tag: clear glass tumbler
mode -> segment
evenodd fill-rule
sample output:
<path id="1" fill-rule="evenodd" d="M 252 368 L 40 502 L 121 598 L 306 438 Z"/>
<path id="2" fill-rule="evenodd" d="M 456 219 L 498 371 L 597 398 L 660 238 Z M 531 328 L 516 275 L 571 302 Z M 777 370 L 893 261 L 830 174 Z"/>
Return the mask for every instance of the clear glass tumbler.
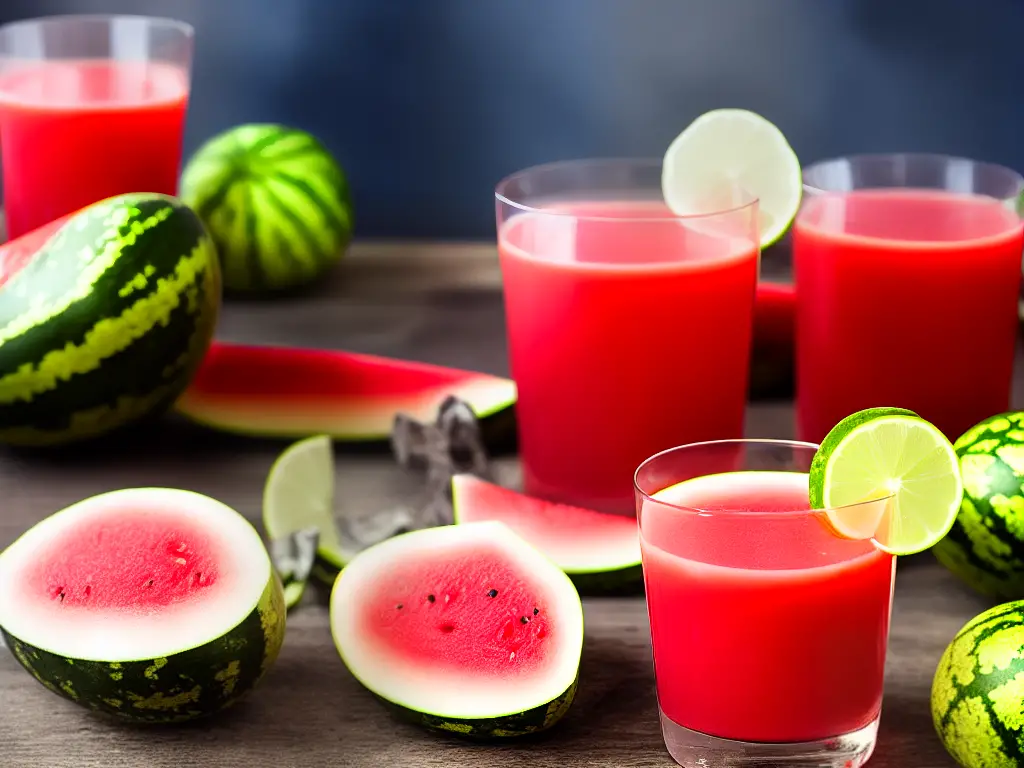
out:
<path id="1" fill-rule="evenodd" d="M 502 181 L 497 188 L 497 228 L 511 368 L 518 390 L 517 415 L 525 491 L 550 500 L 634 516 L 631 479 L 636 466 L 648 455 L 686 440 L 742 437 L 748 380 L 752 318 L 759 263 L 758 200 L 737 189 L 721 209 L 700 216 L 678 217 L 666 207 L 661 193 L 661 160 L 608 160 L 567 161 L 523 170 Z"/>
<path id="2" fill-rule="evenodd" d="M 1007 168 L 962 158 L 919 154 L 852 156 L 820 162 L 804 169 L 805 197 L 792 234 L 797 304 L 796 390 L 798 439 L 818 442 L 846 415 L 871 406 L 896 406 L 911 409 L 940 428 L 952 442 L 979 421 L 1009 408 L 1017 328 L 1024 228 L 1015 208 L 1024 186 L 1022 176 Z"/>
<path id="3" fill-rule="evenodd" d="M 686 768 L 722 768 L 747 765 L 792 764 L 854 768 L 865 763 L 873 752 L 880 714 L 896 560 L 866 540 L 843 539 L 832 532 L 826 511 L 809 509 L 808 473 L 817 445 L 767 440 L 729 440 L 683 445 L 652 456 L 636 469 L 635 491 L 661 723 L 668 752 Z M 863 515 L 881 515 L 892 497 L 863 503 Z"/>
<path id="4" fill-rule="evenodd" d="M 137 16 L 69 15 L 18 21 L 0 26 L 0 149 L 2 153 L 4 201 L 8 234 L 11 239 L 101 199 L 132 192 L 153 192 L 173 195 L 177 192 L 183 133 L 190 90 L 194 29 L 181 21 Z"/>

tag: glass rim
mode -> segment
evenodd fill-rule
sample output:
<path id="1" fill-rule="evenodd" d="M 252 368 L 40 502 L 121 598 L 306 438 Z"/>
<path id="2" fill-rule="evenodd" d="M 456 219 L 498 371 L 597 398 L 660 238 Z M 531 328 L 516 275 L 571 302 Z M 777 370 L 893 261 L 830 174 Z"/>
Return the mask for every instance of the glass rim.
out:
<path id="1" fill-rule="evenodd" d="M 494 194 L 497 201 L 525 213 L 542 215 L 546 217 L 561 217 L 582 221 L 628 222 L 637 223 L 691 221 L 711 218 L 739 212 L 756 207 L 759 203 L 759 198 L 750 192 L 739 187 L 745 198 L 744 202 L 717 210 L 703 213 L 655 217 L 645 216 L 624 216 L 581 215 L 563 211 L 554 211 L 530 205 L 512 198 L 506 191 L 508 187 L 518 180 L 535 173 L 565 168 L 616 164 L 651 167 L 662 167 L 663 158 L 647 157 L 623 157 L 604 157 L 582 158 L 554 161 L 525 167 L 505 176 L 495 185 Z"/>
<path id="2" fill-rule="evenodd" d="M 1010 167 L 994 162 L 979 160 L 964 156 L 941 153 L 917 152 L 876 152 L 872 153 L 859 153 L 822 158 L 801 167 L 802 189 L 805 194 L 835 194 L 836 190 L 827 189 L 807 183 L 806 174 L 811 169 L 844 161 L 852 163 L 871 161 L 890 160 L 897 158 L 914 159 L 921 161 L 946 162 L 954 161 L 969 164 L 975 167 L 1001 171 L 1016 179 L 1019 187 L 1024 188 L 1024 175 Z"/>
<path id="3" fill-rule="evenodd" d="M 795 518 L 824 515 L 830 510 L 849 510 L 881 503 L 887 503 L 895 497 L 895 493 L 856 503 L 829 507 L 779 511 L 761 511 L 745 509 L 724 509 L 708 510 L 686 505 L 677 504 L 656 498 L 641 487 L 638 477 L 645 467 L 672 454 L 686 450 L 728 445 L 757 445 L 807 449 L 817 452 L 818 444 L 795 440 L 760 438 L 737 438 L 703 441 L 677 445 L 654 454 L 645 459 L 635 470 L 633 478 L 634 489 L 647 501 L 687 514 L 708 517 L 718 517 L 722 516 L 752 518 L 772 517 L 776 519 Z M 694 477 L 704 477 L 710 475 L 704 474 Z"/>
<path id="4" fill-rule="evenodd" d="M 21 27 L 32 27 L 58 23 L 91 22 L 112 22 L 118 20 L 129 20 L 144 21 L 153 26 L 178 29 L 183 35 L 194 38 L 195 28 L 189 22 L 170 17 L 141 14 L 121 13 L 68 13 L 42 16 L 13 20 L 0 25 L 0 34 Z M 4 53 L 0 53 L 0 57 L 4 57 Z"/>

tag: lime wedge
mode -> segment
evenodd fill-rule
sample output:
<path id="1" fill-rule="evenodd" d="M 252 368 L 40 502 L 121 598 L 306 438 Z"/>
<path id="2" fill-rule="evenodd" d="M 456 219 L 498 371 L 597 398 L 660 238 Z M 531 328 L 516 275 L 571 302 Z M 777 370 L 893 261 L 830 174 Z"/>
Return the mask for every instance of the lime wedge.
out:
<path id="1" fill-rule="evenodd" d="M 802 196 L 802 175 L 799 159 L 781 131 L 772 123 L 758 114 L 743 109 L 716 109 L 699 116 L 672 141 L 663 160 L 662 191 L 666 204 L 678 216 L 689 216 L 723 211 L 743 204 L 743 193 L 758 197 L 761 248 L 766 248 L 784 235 L 798 212 Z"/>
<path id="2" fill-rule="evenodd" d="M 812 507 L 825 509 L 830 524 L 836 532 L 849 538 L 872 539 L 876 546 L 890 554 L 907 555 L 928 549 L 944 537 L 955 521 L 964 494 L 958 459 L 951 443 L 938 428 L 910 411 L 898 408 L 872 408 L 851 415 L 835 426 L 821 444 L 812 462 L 809 478 L 809 496 Z M 863 502 L 888 499 L 887 504 L 867 504 Z"/>
<path id="3" fill-rule="evenodd" d="M 291 445 L 277 458 L 268 475 L 264 488 L 262 516 L 264 529 L 271 540 L 282 540 L 311 529 L 317 532 L 317 557 L 326 560 L 340 569 L 344 562 L 342 554 L 343 549 L 334 515 L 334 484 L 335 472 L 331 439 L 326 435 L 317 435 L 299 441 Z M 305 585 L 304 581 L 286 584 L 286 602 L 291 605 L 299 601 Z"/>

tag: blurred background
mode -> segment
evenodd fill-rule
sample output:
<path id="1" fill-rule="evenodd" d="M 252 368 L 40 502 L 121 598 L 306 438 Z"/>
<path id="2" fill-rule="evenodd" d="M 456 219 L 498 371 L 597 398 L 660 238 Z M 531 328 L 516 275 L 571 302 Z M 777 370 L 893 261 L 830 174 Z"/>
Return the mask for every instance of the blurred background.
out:
<path id="1" fill-rule="evenodd" d="M 493 238 L 493 186 L 503 176 L 527 165 L 584 156 L 661 155 L 672 138 L 694 117 L 717 106 L 745 107 L 764 114 L 784 130 L 804 163 L 851 152 L 914 150 L 960 154 L 1024 169 L 1024 104 L 1019 46 L 1024 36 L 1024 0 L 475 0 L 0 0 L 0 22 L 59 13 L 117 12 L 175 16 L 197 27 L 197 48 L 185 153 L 219 130 L 247 121 L 280 121 L 314 132 L 334 152 L 349 173 L 357 208 L 359 237 Z"/>

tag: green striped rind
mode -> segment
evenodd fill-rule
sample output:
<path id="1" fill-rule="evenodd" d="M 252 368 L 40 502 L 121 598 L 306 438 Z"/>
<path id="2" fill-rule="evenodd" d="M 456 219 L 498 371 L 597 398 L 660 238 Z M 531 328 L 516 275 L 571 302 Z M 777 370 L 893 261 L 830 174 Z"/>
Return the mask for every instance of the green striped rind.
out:
<path id="1" fill-rule="evenodd" d="M 1024 601 L 1016 601 L 991 608 L 967 623 L 957 634 L 942 656 L 933 679 L 931 695 L 931 710 L 936 731 L 947 750 L 958 763 L 966 768 L 1015 768 L 1024 764 L 1024 710 L 1020 704 L 1024 699 Z"/>
<path id="2" fill-rule="evenodd" d="M 142 723 L 166 723 L 181 722 L 211 715 L 235 703 L 254 688 L 277 658 L 284 639 L 286 610 L 282 585 L 275 572 L 271 578 L 257 606 L 246 619 L 225 635 L 206 644 L 168 657 L 127 662 L 100 662 L 71 659 L 40 650 L 0 630 L 6 643 L 22 666 L 47 689 L 89 709 L 127 721 Z"/>
<path id="3" fill-rule="evenodd" d="M 197 151 L 187 165 L 181 179 L 181 197 L 196 210 L 210 230 L 220 254 L 226 290 L 238 293 L 266 293 L 302 286 L 318 278 L 341 258 L 351 239 L 354 225 L 351 194 L 344 171 L 322 144 L 309 133 L 275 124 L 254 124 L 235 127 L 212 138 Z"/>
<path id="4" fill-rule="evenodd" d="M 552 701 L 526 711 L 496 718 L 480 719 L 458 719 L 444 718 L 408 709 L 379 696 L 375 696 L 389 711 L 401 720 L 426 727 L 433 730 L 473 739 L 488 740 L 502 738 L 513 738 L 539 733 L 550 728 L 560 721 L 570 709 L 576 694 L 579 677 L 561 694 Z"/>
<path id="5" fill-rule="evenodd" d="M 215 248 L 198 217 L 177 199 L 157 194 L 124 195 L 94 204 L 72 217 L 0 291 L 0 443 L 45 446 L 93 437 L 168 408 L 191 381 L 212 338 L 221 301 L 221 279 Z"/>
<path id="6" fill-rule="evenodd" d="M 958 439 L 954 446 L 959 457 L 964 489 L 964 499 L 955 524 L 946 537 L 932 548 L 937 559 L 974 589 L 983 594 L 1002 599 L 1024 598 L 1024 411 L 996 415 L 978 424 Z"/>

